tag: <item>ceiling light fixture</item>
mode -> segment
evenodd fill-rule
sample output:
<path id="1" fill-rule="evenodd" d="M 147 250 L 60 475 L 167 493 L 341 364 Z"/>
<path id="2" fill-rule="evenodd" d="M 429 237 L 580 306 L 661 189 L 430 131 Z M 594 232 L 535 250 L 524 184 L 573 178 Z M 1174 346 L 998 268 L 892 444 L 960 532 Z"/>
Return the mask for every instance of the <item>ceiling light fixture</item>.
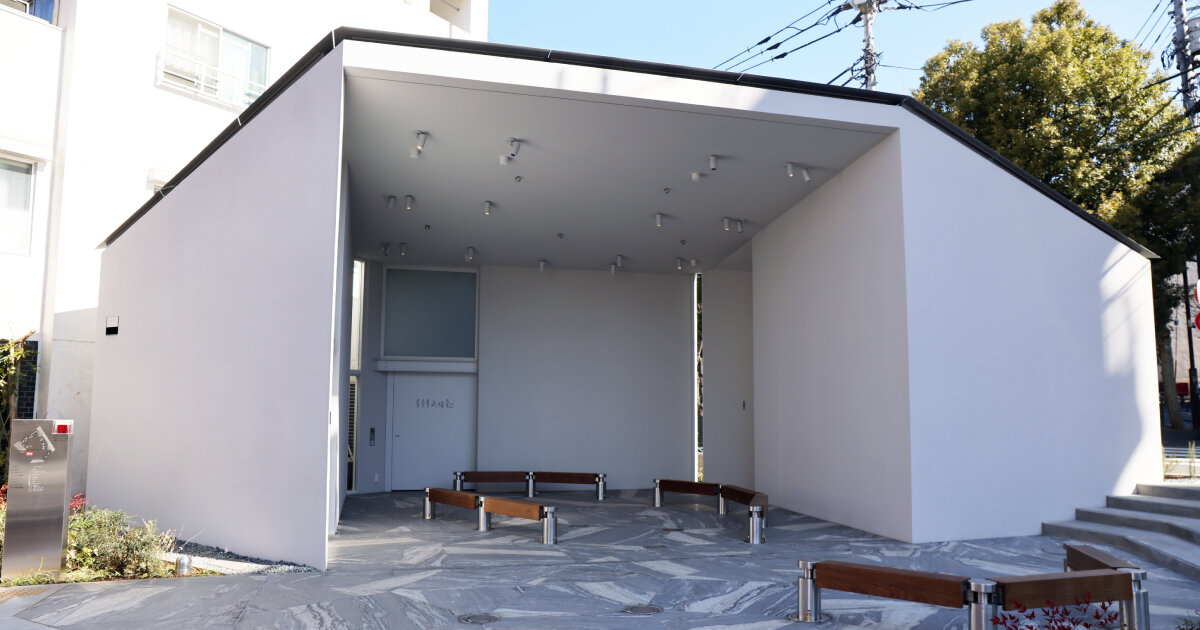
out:
<path id="1" fill-rule="evenodd" d="M 387 206 L 387 210 L 391 211 L 394 210 L 397 200 L 397 196 L 393 195 L 386 196 Z"/>
<path id="2" fill-rule="evenodd" d="M 694 268 L 698 265 L 698 260 L 694 258 L 693 258 L 688 262 L 690 262 L 690 266 Z"/>
<path id="3" fill-rule="evenodd" d="M 407 246 L 406 242 L 400 242 L 398 248 L 398 252 L 401 257 L 406 256 L 407 252 Z"/>
<path id="4" fill-rule="evenodd" d="M 410 153 L 410 158 L 415 159 L 419 158 L 424 149 L 427 140 L 429 135 L 426 131 L 418 130 L 414 130 L 413 133 L 417 141 L 416 145 Z"/>
<path id="5" fill-rule="evenodd" d="M 735 222 L 736 228 L 736 232 L 740 234 L 743 233 L 744 225 L 743 226 L 743 221 L 739 219 Z"/>
<path id="6" fill-rule="evenodd" d="M 676 270 L 683 270 L 684 266 L 684 260 L 681 256 L 675 259 Z"/>
<path id="7" fill-rule="evenodd" d="M 405 196 L 405 211 L 412 211 L 413 207 L 414 207 L 415 199 L 413 195 L 410 194 Z"/>
<path id="8" fill-rule="evenodd" d="M 663 225 L 663 217 L 662 213 L 655 213 L 655 221 L 656 227 L 661 228 Z"/>
<path id="9" fill-rule="evenodd" d="M 811 182 L 811 177 L 810 172 L 808 168 L 802 168 L 801 173 L 803 178 L 806 183 Z"/>
<path id="10" fill-rule="evenodd" d="M 709 164 L 709 170 L 713 171 L 717 170 L 717 155 L 708 155 L 707 157 Z"/>
<path id="11" fill-rule="evenodd" d="M 619 268 L 623 268 L 623 256 L 621 255 L 617 255 L 615 259 L 615 263 L 618 269 Z"/>
<path id="12" fill-rule="evenodd" d="M 615 275 L 617 269 L 617 265 L 611 263 L 610 268 L 610 273 L 611 275 Z"/>
<path id="13" fill-rule="evenodd" d="M 521 147 L 521 143 L 520 139 L 509 137 L 508 142 L 510 149 L 508 155 L 511 158 L 515 158 L 518 154 Z"/>
<path id="14" fill-rule="evenodd" d="M 538 263 L 538 267 L 540 272 L 544 272 L 546 263 L 546 259 L 539 259 Z"/>
<path id="15" fill-rule="evenodd" d="M 474 260 L 476 253 L 475 247 L 467 247 L 466 249 L 465 260 L 469 262 Z"/>
<path id="16" fill-rule="evenodd" d="M 380 244 L 382 253 L 384 257 L 388 257 L 390 254 L 390 245 L 385 242 Z"/>
<path id="17" fill-rule="evenodd" d="M 786 173 L 788 178 L 791 179 L 795 177 L 795 165 L 790 162 L 786 162 L 785 167 Z"/>
<path id="18" fill-rule="evenodd" d="M 729 217 L 725 217 L 722 219 L 723 227 L 724 231 L 730 231 L 731 227 L 731 220 Z"/>
<path id="19" fill-rule="evenodd" d="M 484 216 L 490 216 L 493 205 L 491 201 L 485 201 L 483 205 Z"/>

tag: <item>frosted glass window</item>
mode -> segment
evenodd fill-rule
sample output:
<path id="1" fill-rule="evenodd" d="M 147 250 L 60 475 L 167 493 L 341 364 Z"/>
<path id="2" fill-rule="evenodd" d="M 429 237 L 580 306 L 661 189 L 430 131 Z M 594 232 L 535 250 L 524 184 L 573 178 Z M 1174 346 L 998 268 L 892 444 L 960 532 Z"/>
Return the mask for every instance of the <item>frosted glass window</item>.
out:
<path id="1" fill-rule="evenodd" d="M 17 162 L 0 158 L 0 253 L 29 254 L 32 211 L 32 184 L 33 168 L 32 164 Z"/>
<path id="2" fill-rule="evenodd" d="M 455 358 L 475 358 L 476 275 L 472 273 L 388 269 L 386 275 L 385 297 L 384 356 Z"/>

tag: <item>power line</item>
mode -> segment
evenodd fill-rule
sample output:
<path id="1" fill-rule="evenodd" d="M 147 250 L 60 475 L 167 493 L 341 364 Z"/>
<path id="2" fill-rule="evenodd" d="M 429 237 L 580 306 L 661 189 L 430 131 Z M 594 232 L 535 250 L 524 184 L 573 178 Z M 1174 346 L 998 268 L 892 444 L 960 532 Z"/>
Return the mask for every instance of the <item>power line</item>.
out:
<path id="1" fill-rule="evenodd" d="M 855 23 L 853 21 L 842 26 L 827 34 L 805 43 L 792 49 L 760 62 L 741 71 L 747 72 L 767 63 L 783 58 L 790 54 L 830 37 L 844 30 Z"/>
<path id="2" fill-rule="evenodd" d="M 1158 4 L 1153 8 L 1145 21 L 1132 38 L 1132 41 L 1136 41 L 1154 16 L 1160 9 L 1164 1 L 1165 0 L 1159 0 Z"/>
<path id="3" fill-rule="evenodd" d="M 725 69 L 732 71 L 744 64 L 748 63 L 770 51 L 777 49 L 783 44 L 814 28 L 828 24 L 829 20 L 845 9 L 845 6 L 838 6 L 819 18 L 816 22 L 800 29 L 782 40 L 760 51 L 754 55 L 746 59 L 740 61 Z M 783 58 L 793 50 L 774 57 L 771 60 Z M 748 71 L 750 67 L 741 71 L 743 72 Z M 762 63 L 751 67 L 756 67 Z"/>
<path id="4" fill-rule="evenodd" d="M 780 29 L 751 46 L 745 50 L 714 66 L 714 69 L 719 69 L 724 65 L 729 63 L 741 56 L 748 53 L 756 47 L 764 44 L 768 42 L 776 36 L 786 30 L 793 27 L 797 23 L 820 11 L 837 0 L 826 0 L 826 2 Z"/>

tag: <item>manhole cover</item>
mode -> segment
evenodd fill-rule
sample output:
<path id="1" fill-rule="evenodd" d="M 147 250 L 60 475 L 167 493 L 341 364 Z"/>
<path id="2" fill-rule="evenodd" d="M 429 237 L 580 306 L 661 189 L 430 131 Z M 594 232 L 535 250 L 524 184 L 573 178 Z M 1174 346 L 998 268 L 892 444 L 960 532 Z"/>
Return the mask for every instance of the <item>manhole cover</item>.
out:
<path id="1" fill-rule="evenodd" d="M 651 605 L 631 605 L 623 609 L 623 612 L 631 614 L 648 615 L 657 614 L 663 612 L 662 607 Z"/>
<path id="2" fill-rule="evenodd" d="M 467 624 L 486 624 L 500 621 L 499 617 L 495 615 L 483 613 L 478 614 L 469 614 L 458 617 L 459 622 Z"/>

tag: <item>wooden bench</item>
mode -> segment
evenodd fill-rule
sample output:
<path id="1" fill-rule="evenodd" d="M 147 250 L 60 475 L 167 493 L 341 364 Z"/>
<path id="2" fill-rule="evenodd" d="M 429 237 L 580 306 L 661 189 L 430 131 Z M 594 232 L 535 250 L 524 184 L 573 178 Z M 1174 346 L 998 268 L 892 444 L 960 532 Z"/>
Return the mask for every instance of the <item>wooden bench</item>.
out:
<path id="1" fill-rule="evenodd" d="M 557 541 L 555 507 L 522 500 L 497 497 L 481 497 L 480 516 L 480 531 L 487 531 L 490 527 L 490 514 L 497 514 L 537 521 L 541 521 L 543 527 L 542 544 L 554 545 Z"/>
<path id="2" fill-rule="evenodd" d="M 731 501 L 744 504 L 748 509 L 749 520 L 747 541 L 751 544 L 760 544 L 765 542 L 763 531 L 767 525 L 768 494 L 763 493 L 733 485 L 720 484 L 718 491 L 718 513 L 724 515 L 727 511 L 726 501 Z"/>
<path id="3" fill-rule="evenodd" d="M 436 504 L 446 505 L 473 510 L 478 510 L 481 506 L 482 495 L 470 492 L 437 488 L 425 488 L 424 509 L 424 517 L 427 521 L 436 517 Z"/>
<path id="4" fill-rule="evenodd" d="M 1068 564 L 1073 567 L 1069 572 L 1003 577 L 978 580 L 960 576 L 836 561 L 799 561 L 801 576 L 798 582 L 798 613 L 790 619 L 805 622 L 823 622 L 820 606 L 821 589 L 842 591 L 959 609 L 968 606 L 968 627 L 972 630 L 992 629 L 1000 610 L 1018 610 L 1056 605 L 1070 605 L 1082 602 L 1119 601 L 1122 627 L 1134 630 L 1149 629 L 1148 594 L 1141 586 L 1145 573 L 1104 552 L 1088 547 L 1067 545 Z M 1106 566 L 1099 568 L 1083 568 L 1101 564 Z"/>
<path id="5" fill-rule="evenodd" d="M 719 492 L 719 485 L 715 483 L 698 482 L 666 479 L 655 479 L 654 502 L 654 507 L 662 507 L 663 492 L 671 492 L 707 496 L 716 496 Z"/>
<path id="6" fill-rule="evenodd" d="M 537 494 L 536 483 L 549 483 L 595 485 L 596 489 L 596 500 L 601 501 L 605 500 L 606 474 L 602 473 L 558 472 L 537 471 L 532 473 L 531 492 L 529 496 L 531 497 Z"/>
<path id="7" fill-rule="evenodd" d="M 534 488 L 533 473 L 526 471 L 454 471 L 454 490 L 462 490 L 464 483 L 524 483 L 526 487 L 526 493 L 531 499 L 534 495 Z"/>

